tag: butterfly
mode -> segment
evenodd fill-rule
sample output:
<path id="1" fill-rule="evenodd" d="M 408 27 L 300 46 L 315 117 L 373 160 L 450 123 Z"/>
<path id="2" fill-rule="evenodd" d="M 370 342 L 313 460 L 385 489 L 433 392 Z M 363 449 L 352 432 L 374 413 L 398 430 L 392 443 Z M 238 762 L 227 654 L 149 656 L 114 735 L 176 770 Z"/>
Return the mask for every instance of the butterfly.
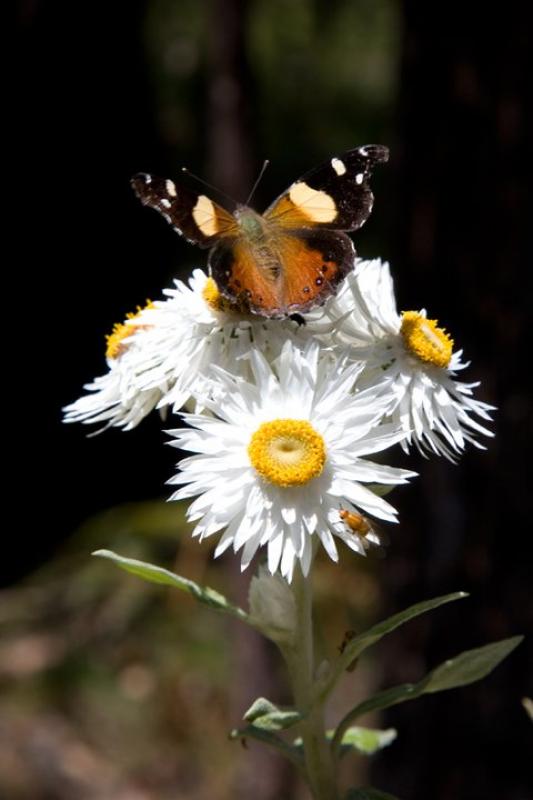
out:
<path id="1" fill-rule="evenodd" d="M 380 145 L 366 145 L 348 151 L 331 159 L 303 175 L 272 203 L 262 215 L 246 205 L 238 205 L 233 213 L 214 202 L 210 197 L 167 179 L 141 173 L 132 178 L 132 187 L 142 203 L 158 211 L 186 239 L 202 248 L 210 248 L 208 259 L 209 272 L 224 297 L 254 314 L 274 318 L 304 312 L 322 303 L 335 291 L 346 274 L 354 268 L 355 249 L 346 231 L 357 231 L 371 214 L 373 202 L 369 179 L 375 165 L 388 161 L 388 149 Z"/>

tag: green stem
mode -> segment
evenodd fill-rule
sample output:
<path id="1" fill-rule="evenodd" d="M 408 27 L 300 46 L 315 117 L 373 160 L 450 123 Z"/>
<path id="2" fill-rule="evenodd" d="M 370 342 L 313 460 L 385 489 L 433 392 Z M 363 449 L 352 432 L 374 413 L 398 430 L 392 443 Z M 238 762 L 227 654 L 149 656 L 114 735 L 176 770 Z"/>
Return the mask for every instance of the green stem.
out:
<path id="1" fill-rule="evenodd" d="M 312 610 L 312 591 L 310 578 L 305 578 L 297 567 L 292 584 L 297 610 L 297 623 L 293 647 L 284 650 L 290 675 L 296 707 L 306 717 L 301 724 L 305 763 L 308 781 L 315 800 L 336 800 L 338 795 L 334 765 L 331 751 L 326 741 L 323 704 L 319 702 L 313 705 L 314 693 L 314 656 Z"/>

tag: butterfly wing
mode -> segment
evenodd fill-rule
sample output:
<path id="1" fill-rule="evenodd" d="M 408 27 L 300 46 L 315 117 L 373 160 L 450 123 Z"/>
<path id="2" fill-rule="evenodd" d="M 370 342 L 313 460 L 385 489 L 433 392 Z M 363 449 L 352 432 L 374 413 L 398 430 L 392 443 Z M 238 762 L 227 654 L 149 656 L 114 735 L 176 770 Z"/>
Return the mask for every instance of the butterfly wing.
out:
<path id="1" fill-rule="evenodd" d="M 350 238 L 344 233 L 337 231 L 302 229 L 276 235 L 262 251 L 252 248 L 244 238 L 234 242 L 220 241 L 210 254 L 209 261 L 210 273 L 225 296 L 232 301 L 246 307 L 253 313 L 268 317 L 281 317 L 298 312 L 304 312 L 322 303 L 332 294 L 343 277 L 354 267 L 354 248 Z"/>
<path id="2" fill-rule="evenodd" d="M 210 272 L 224 296 L 257 314 L 267 317 L 280 317 L 309 309 L 324 302 L 335 290 L 341 280 L 353 267 L 355 252 L 352 242 L 343 231 L 354 231 L 363 225 L 371 212 L 373 200 L 369 179 L 374 165 L 388 160 L 388 149 L 378 145 L 367 145 L 347 152 L 312 170 L 290 186 L 266 211 L 260 224 L 258 215 L 243 207 L 233 216 L 204 195 L 155 176 L 140 174 L 132 179 L 133 188 L 143 203 L 159 211 L 176 230 L 191 242 L 212 249 L 209 255 Z M 238 223 L 244 212 L 251 226 Z"/>
<path id="3" fill-rule="evenodd" d="M 176 185 L 173 181 L 144 173 L 139 173 L 132 178 L 131 183 L 136 194 L 143 204 L 158 211 L 177 232 L 182 235 L 190 242 L 204 248 L 211 247 L 220 238 L 239 234 L 235 217 L 204 194 L 199 194 L 181 185 Z"/>
<path id="4" fill-rule="evenodd" d="M 375 165 L 388 161 L 389 150 L 382 145 L 367 145 L 347 151 L 343 154 L 333 158 L 307 173 L 289 187 L 267 210 L 264 215 L 266 219 L 284 228 L 304 228 L 317 226 L 342 231 L 354 231 L 360 228 L 370 215 L 374 199 L 369 183 L 370 176 Z"/>

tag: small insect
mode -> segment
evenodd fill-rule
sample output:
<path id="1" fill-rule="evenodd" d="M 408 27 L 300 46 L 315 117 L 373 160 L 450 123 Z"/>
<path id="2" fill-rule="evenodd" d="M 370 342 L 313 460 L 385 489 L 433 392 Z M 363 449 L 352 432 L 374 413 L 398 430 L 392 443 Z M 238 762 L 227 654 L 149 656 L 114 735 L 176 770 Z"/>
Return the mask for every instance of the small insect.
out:
<path id="1" fill-rule="evenodd" d="M 356 635 L 356 630 L 347 630 L 344 634 L 343 639 L 341 643 L 338 648 L 339 654 L 343 654 L 346 648 L 349 643 Z"/>
<path id="2" fill-rule="evenodd" d="M 388 537 L 380 530 L 376 529 L 376 524 L 354 510 L 350 510 L 341 507 L 338 512 L 339 516 L 339 525 L 344 526 L 344 530 L 348 529 L 349 532 L 358 537 L 364 549 L 368 550 L 372 547 L 375 553 L 381 557 L 386 554 L 382 546 L 388 541 Z"/>
<path id="3" fill-rule="evenodd" d="M 339 511 L 339 516 L 344 523 L 355 533 L 363 537 L 365 537 L 371 530 L 371 526 L 366 518 L 358 513 L 341 508 Z"/>
<path id="4" fill-rule="evenodd" d="M 356 637 L 356 631 L 352 630 L 347 630 L 344 635 L 343 639 L 338 649 L 341 656 L 352 639 Z M 351 673 L 355 668 L 357 664 L 358 659 L 356 658 L 347 666 L 346 671 Z"/>
<path id="5" fill-rule="evenodd" d="M 142 203 L 158 211 L 187 240 L 203 248 L 210 248 L 208 260 L 209 272 L 224 297 L 255 314 L 267 317 L 281 317 L 305 311 L 323 303 L 336 289 L 340 282 L 353 267 L 355 254 L 354 246 L 346 231 L 357 231 L 371 214 L 373 202 L 369 179 L 375 165 L 388 161 L 388 149 L 380 145 L 365 145 L 333 158 L 302 176 L 274 201 L 262 215 L 246 205 L 237 205 L 235 211 L 229 212 L 205 195 L 170 180 L 142 173 L 132 177 L 132 186 Z"/>

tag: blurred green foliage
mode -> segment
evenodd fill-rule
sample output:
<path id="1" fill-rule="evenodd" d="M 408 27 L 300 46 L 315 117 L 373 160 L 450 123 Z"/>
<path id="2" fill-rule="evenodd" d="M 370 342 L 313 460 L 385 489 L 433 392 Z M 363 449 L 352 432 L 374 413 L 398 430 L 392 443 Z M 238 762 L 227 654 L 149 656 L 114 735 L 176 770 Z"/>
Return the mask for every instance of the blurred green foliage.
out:
<path id="1" fill-rule="evenodd" d="M 399 5 L 392 0 L 332 0 L 325 2 L 306 0 L 256 0 L 246 5 L 245 31 L 247 64 L 251 77 L 250 94 L 247 100 L 257 129 L 253 131 L 259 160 L 266 156 L 272 159 L 274 168 L 287 178 L 288 167 L 305 168 L 331 152 L 340 151 L 367 141 L 385 140 L 390 124 L 397 89 L 401 23 Z M 194 0 L 156 0 L 149 4 L 146 28 L 147 49 L 156 101 L 160 132 L 179 165 L 186 153 L 198 157 L 205 152 L 205 119 L 198 112 L 210 71 L 209 52 L 215 24 L 210 3 L 199 3 Z"/>
<path id="2" fill-rule="evenodd" d="M 155 562 L 216 588 L 236 601 L 236 560 L 229 555 L 215 563 L 210 542 L 199 546 L 184 518 L 185 506 L 157 502 L 125 505 L 90 518 L 57 557 L 22 584 L 0 594 L 0 785 L 10 800 L 75 799 L 162 800 L 179 797 L 231 800 L 238 774 L 245 766 L 249 753 L 227 736 L 238 723 L 247 706 L 234 707 L 239 624 L 199 605 L 185 593 L 150 584 L 116 570 L 114 565 L 88 555 L 103 544 L 135 558 Z M 347 629 L 361 629 L 379 616 L 380 592 L 370 560 L 355 562 L 347 551 L 337 567 L 321 553 L 316 574 L 319 616 L 326 632 L 324 651 L 340 646 Z M 375 689 L 380 676 L 372 660 L 358 669 L 357 686 Z M 354 693 L 354 675 L 349 674 L 333 709 L 336 716 Z M 285 678 L 279 658 L 273 661 L 282 696 Z M 353 775 L 353 763 L 345 767 Z"/>

